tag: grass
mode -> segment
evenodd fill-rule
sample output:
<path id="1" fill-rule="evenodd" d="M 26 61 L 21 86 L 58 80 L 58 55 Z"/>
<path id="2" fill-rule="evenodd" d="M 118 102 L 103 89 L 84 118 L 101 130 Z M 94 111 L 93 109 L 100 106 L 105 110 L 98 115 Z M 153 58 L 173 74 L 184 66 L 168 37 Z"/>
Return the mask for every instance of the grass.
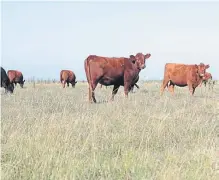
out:
<path id="1" fill-rule="evenodd" d="M 24 89 L 17 87 L 13 95 L 2 94 L 1 99 L 1 175 L 3 180 L 35 179 L 39 180 L 56 179 L 95 179 L 112 179 L 116 180 L 125 179 L 171 179 L 175 180 L 182 179 L 213 180 L 219 179 L 219 143 L 218 139 L 219 131 L 219 85 L 217 84 L 212 92 L 203 87 L 197 89 L 194 97 L 189 96 L 188 88 L 175 88 L 176 96 L 171 96 L 167 91 L 161 98 L 159 94 L 160 82 L 141 83 L 140 89 L 130 95 L 128 100 L 124 98 L 123 87 L 119 91 L 114 102 L 104 102 L 110 98 L 112 88 L 97 88 L 96 92 L 97 104 L 88 104 L 88 88 L 87 84 L 78 83 L 75 89 L 71 88 L 62 89 L 60 84 L 36 84 L 35 89 L 32 84 L 27 84 Z"/>

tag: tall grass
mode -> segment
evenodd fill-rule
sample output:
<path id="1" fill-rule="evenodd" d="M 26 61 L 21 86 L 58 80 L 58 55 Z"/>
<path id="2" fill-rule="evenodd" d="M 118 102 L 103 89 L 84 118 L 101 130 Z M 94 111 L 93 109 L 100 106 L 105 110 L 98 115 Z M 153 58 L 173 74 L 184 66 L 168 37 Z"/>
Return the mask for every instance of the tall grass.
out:
<path id="1" fill-rule="evenodd" d="M 35 89 L 32 84 L 27 84 L 25 89 L 17 87 L 13 95 L 2 94 L 1 99 L 2 110 L 1 115 L 1 178 L 6 180 L 33 179 L 41 180 L 54 179 L 118 179 L 188 179 L 219 179 L 219 150 L 218 146 L 219 120 L 219 85 L 215 87 L 213 91 L 209 91 L 203 87 L 196 90 L 194 98 L 190 96 L 187 88 L 176 88 L 176 96 L 171 96 L 167 91 L 162 98 L 159 94 L 160 82 L 142 83 L 139 90 L 129 95 L 129 99 L 124 98 L 123 87 L 119 91 L 114 102 L 104 102 L 110 98 L 112 88 L 97 88 L 96 95 L 99 104 L 88 104 L 88 84 L 78 83 L 75 89 L 71 87 L 62 89 L 60 84 L 36 84 Z"/>

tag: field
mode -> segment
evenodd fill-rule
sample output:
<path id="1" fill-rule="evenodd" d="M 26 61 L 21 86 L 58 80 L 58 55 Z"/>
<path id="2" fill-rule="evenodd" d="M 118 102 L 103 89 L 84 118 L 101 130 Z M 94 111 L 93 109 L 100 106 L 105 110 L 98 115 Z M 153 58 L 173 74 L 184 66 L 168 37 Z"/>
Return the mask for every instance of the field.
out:
<path id="1" fill-rule="evenodd" d="M 71 87 L 62 89 L 60 84 L 36 84 L 35 88 L 32 84 L 26 84 L 24 90 L 17 86 L 13 95 L 1 94 L 1 175 L 3 180 L 41 180 L 56 179 L 60 180 L 69 179 L 94 179 L 112 179 L 116 180 L 125 179 L 158 179 L 166 180 L 171 179 L 175 180 L 182 179 L 215 180 L 219 178 L 219 83 L 216 84 L 213 91 L 200 87 L 196 89 L 195 96 L 191 97 L 187 88 L 176 88 L 174 97 L 166 91 L 161 98 L 159 94 L 160 82 L 139 83 L 141 89 L 135 89 L 135 93 L 130 93 L 128 99 L 124 98 L 123 88 L 120 89 L 113 102 L 106 102 L 110 97 L 112 88 L 97 88 L 96 92 L 97 104 L 88 104 L 88 87 L 86 83 L 77 83 L 75 90 Z"/>

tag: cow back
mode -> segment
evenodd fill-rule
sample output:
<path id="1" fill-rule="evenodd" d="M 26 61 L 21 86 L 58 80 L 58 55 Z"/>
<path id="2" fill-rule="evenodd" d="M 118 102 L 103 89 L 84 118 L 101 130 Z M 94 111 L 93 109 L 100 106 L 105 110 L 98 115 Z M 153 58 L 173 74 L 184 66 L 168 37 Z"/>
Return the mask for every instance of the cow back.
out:
<path id="1" fill-rule="evenodd" d="M 23 75 L 20 71 L 14 70 L 8 70 L 8 72 L 7 73 L 10 80 L 10 82 L 22 82 L 23 80 Z"/>
<path id="2" fill-rule="evenodd" d="M 76 77 L 74 73 L 72 72 L 74 71 L 66 70 L 62 70 L 60 73 L 60 80 L 62 81 L 63 80 L 67 80 L 71 82 L 71 81 L 75 81 Z"/>

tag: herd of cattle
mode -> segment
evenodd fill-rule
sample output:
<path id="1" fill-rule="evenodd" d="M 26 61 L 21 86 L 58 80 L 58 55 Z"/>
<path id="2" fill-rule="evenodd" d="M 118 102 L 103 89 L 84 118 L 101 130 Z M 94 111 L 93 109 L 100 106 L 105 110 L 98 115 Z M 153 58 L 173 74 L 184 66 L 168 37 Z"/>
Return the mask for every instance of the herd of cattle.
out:
<path id="1" fill-rule="evenodd" d="M 113 88 L 111 100 L 113 100 L 120 86 L 124 86 L 124 92 L 126 97 L 128 97 L 128 93 L 133 90 L 134 86 L 139 87 L 136 83 L 137 83 L 139 79 L 139 75 L 140 71 L 146 67 L 146 60 L 150 59 L 151 53 L 146 54 L 138 53 L 135 55 L 131 55 L 128 57 L 105 57 L 101 56 L 91 55 L 86 58 L 84 62 L 84 67 L 89 87 L 89 102 L 96 102 L 95 94 L 94 91 L 98 84 L 108 86 L 113 85 Z M 162 95 L 165 88 L 167 88 L 173 95 L 174 91 L 174 86 L 185 87 L 187 85 L 192 96 L 194 94 L 196 87 L 201 86 L 203 82 L 206 86 L 207 82 L 215 83 L 215 81 L 209 81 L 212 80 L 212 75 L 206 71 L 210 66 L 202 63 L 190 65 L 173 63 L 166 63 L 164 71 L 164 77 L 162 85 L 160 90 Z M 14 84 L 19 83 L 22 88 L 24 84 L 23 74 L 19 71 L 15 70 L 8 70 L 7 75 L 5 70 L 1 66 L 1 87 L 5 87 L 5 92 L 13 93 L 14 89 Z M 68 87 L 70 82 L 74 88 L 77 83 L 75 73 L 69 70 L 62 70 L 60 73 L 60 81 L 62 84 L 63 88 L 65 88 L 65 83 Z"/>

